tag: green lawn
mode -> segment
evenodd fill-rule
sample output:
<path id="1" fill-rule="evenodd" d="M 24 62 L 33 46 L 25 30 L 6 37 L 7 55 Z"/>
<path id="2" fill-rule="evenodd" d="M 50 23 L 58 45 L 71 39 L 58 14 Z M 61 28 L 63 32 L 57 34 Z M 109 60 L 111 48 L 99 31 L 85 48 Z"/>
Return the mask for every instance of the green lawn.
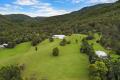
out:
<path id="1" fill-rule="evenodd" d="M 34 75 L 35 76 L 39 79 L 46 78 L 49 80 L 88 80 L 88 68 L 89 62 L 88 64 L 88 59 L 87 55 L 80 53 L 79 48 L 80 43 L 79 42 L 78 45 L 75 41 L 77 38 L 79 41 L 86 35 L 79 35 L 75 34 L 77 35 L 74 35 L 67 37 L 68 38 L 66 39 L 71 41 L 71 44 L 69 44 L 63 47 L 58 45 L 60 41 L 61 40 L 57 39 L 53 42 L 50 43 L 48 40 L 43 41 L 43 42 L 38 45 L 38 51 L 36 52 L 34 47 L 30 47 L 30 43 L 24 43 L 17 46 L 16 48 L 12 49 L 6 49 L 0 50 L 0 66 L 11 64 L 25 64 L 25 69 L 23 73 L 22 74 L 23 78 L 30 77 Z M 58 57 L 54 57 L 51 55 L 53 47 L 54 48 L 57 47 L 58 47 L 60 51 L 60 55 Z M 80 40 L 80 36 L 81 36 L 81 39 Z"/>
<path id="2" fill-rule="evenodd" d="M 74 34 L 71 36 L 66 37 L 66 39 L 71 41 L 71 44 L 67 44 L 66 46 L 59 46 L 59 42 L 62 40 L 57 39 L 56 38 L 54 42 L 49 42 L 48 39 L 47 39 L 38 45 L 38 51 L 35 51 L 35 47 L 32 47 L 30 43 L 30 42 L 20 44 L 13 49 L 0 49 L 0 66 L 8 65 L 13 64 L 25 64 L 25 69 L 23 73 L 22 72 L 23 79 L 28 78 L 28 80 L 29 80 L 29 77 L 33 76 L 37 77 L 38 80 L 42 80 L 42 79 L 46 78 L 49 80 L 89 80 L 88 73 L 88 67 L 89 63 L 87 55 L 80 53 L 80 44 L 83 37 L 86 37 L 86 35 L 78 34 Z M 105 53 L 109 53 L 109 51 L 104 49 L 100 44 L 96 43 L 96 39 L 97 41 L 99 38 L 99 37 L 96 33 L 95 35 L 95 39 L 88 42 L 91 43 L 89 44 L 94 43 L 94 46 L 93 46 L 95 50 L 101 50 L 107 52 Z M 52 49 L 56 47 L 58 47 L 60 52 L 60 55 L 57 57 L 53 57 L 52 54 Z M 78 43 L 76 43 L 76 38 L 78 41 Z"/>

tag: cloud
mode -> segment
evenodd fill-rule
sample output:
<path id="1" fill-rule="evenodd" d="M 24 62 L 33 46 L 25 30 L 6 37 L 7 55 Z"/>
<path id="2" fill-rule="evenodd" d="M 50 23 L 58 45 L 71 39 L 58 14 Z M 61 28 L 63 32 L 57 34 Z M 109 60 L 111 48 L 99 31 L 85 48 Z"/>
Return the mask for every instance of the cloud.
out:
<path id="1" fill-rule="evenodd" d="M 72 0 L 72 3 L 79 3 L 83 0 Z"/>
<path id="2" fill-rule="evenodd" d="M 119 0 L 89 0 L 88 3 L 93 3 L 91 4 L 100 3 L 112 3 L 117 1 Z"/>
<path id="3" fill-rule="evenodd" d="M 22 3 L 18 4 L 13 4 L 15 3 L 11 4 L 5 4 L 2 6 L 0 6 L 0 14 L 25 14 L 33 17 L 40 16 L 47 16 L 45 17 L 60 15 L 65 14 L 70 12 L 71 11 L 67 11 L 63 9 L 59 9 L 52 7 L 53 6 L 49 3 L 44 3 L 46 2 L 42 3 L 44 2 L 39 2 L 36 0 L 25 0 L 27 1 L 23 0 L 16 0 L 18 1 L 22 1 Z M 34 1 L 38 3 L 34 3 L 34 4 L 31 2 L 28 1 Z M 28 3 L 26 4 L 24 3 Z M 29 3 L 29 6 L 28 4 Z"/>
<path id="4" fill-rule="evenodd" d="M 111 3 L 119 0 L 65 0 L 67 1 L 71 1 L 73 3 L 77 3 L 77 4 L 81 2 L 82 3 L 90 3 L 94 4 L 99 3 Z"/>
<path id="5" fill-rule="evenodd" d="M 37 0 L 16 0 L 18 1 L 14 2 L 15 4 L 22 5 L 33 5 L 38 4 L 39 1 Z"/>

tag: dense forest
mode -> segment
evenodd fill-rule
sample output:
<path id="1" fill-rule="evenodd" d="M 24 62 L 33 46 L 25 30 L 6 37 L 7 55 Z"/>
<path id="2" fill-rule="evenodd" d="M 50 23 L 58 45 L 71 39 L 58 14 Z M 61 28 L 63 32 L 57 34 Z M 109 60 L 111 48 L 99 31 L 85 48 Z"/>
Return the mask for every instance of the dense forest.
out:
<path id="1" fill-rule="evenodd" d="M 23 42 L 31 41 L 32 45 L 34 46 L 45 39 L 48 38 L 54 34 L 61 34 L 70 35 L 73 33 L 79 33 L 86 34 L 90 31 L 94 32 L 92 33 L 97 33 L 102 34 L 102 38 L 98 41 L 106 48 L 110 48 L 114 50 L 118 54 L 120 54 L 120 35 L 119 37 L 120 31 L 120 2 L 118 1 L 114 3 L 112 3 L 100 4 L 89 7 L 86 7 L 78 11 L 72 12 L 73 13 L 58 16 L 48 17 L 30 17 L 26 15 L 20 14 L 4 15 L 0 15 L 0 44 L 6 43 L 8 44 L 7 48 L 12 48 L 16 45 Z"/>

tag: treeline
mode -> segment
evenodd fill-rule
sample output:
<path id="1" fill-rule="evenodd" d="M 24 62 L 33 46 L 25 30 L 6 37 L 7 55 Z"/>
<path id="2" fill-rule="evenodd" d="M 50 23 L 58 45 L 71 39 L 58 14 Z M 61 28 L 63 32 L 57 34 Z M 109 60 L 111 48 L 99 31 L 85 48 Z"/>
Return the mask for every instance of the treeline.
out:
<path id="1" fill-rule="evenodd" d="M 105 57 L 101 58 L 99 57 L 95 54 L 95 50 L 93 48 L 93 44 L 89 44 L 87 40 L 85 38 L 84 40 L 83 38 L 82 43 L 80 50 L 81 53 L 84 53 L 88 55 L 90 64 L 89 67 L 89 71 L 90 79 L 93 80 L 120 80 L 120 58 L 119 58 L 112 60 L 111 56 L 109 54 L 107 58 L 103 58 Z"/>
<path id="2" fill-rule="evenodd" d="M 9 65 L 11 66 L 7 66 L 0 68 L 0 80 L 23 80 L 21 76 L 21 70 L 19 66 L 15 65 Z"/>

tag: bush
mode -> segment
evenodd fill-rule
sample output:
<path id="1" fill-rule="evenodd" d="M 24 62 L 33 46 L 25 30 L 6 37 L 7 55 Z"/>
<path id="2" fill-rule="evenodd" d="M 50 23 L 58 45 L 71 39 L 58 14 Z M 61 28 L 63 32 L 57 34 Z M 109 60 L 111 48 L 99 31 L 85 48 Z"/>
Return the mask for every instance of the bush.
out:
<path id="1" fill-rule="evenodd" d="M 92 36 L 88 36 L 87 35 L 86 40 L 93 40 L 95 38 Z"/>
<path id="2" fill-rule="evenodd" d="M 66 39 L 64 39 L 60 42 L 60 46 L 65 46 L 67 42 Z"/>
<path id="3" fill-rule="evenodd" d="M 71 44 L 71 41 L 67 41 L 67 44 Z"/>
<path id="4" fill-rule="evenodd" d="M 51 36 L 49 39 L 49 42 L 53 42 L 54 40 Z"/>
<path id="5" fill-rule="evenodd" d="M 22 80 L 21 76 L 21 72 L 19 67 L 17 66 L 12 65 L 10 66 L 2 67 L 0 70 L 0 80 Z"/>
<path id="6" fill-rule="evenodd" d="M 58 56 L 59 54 L 59 49 L 57 47 L 53 49 L 52 55 L 54 56 Z"/>
<path id="7" fill-rule="evenodd" d="M 33 45 L 31 46 L 36 46 L 41 40 L 37 37 L 33 39 L 31 44 Z"/>
<path id="8" fill-rule="evenodd" d="M 100 40 L 97 40 L 96 43 L 100 43 Z"/>
<path id="9" fill-rule="evenodd" d="M 5 47 L 8 48 L 14 48 L 16 44 L 14 43 L 16 42 L 8 42 L 8 46 Z"/>

